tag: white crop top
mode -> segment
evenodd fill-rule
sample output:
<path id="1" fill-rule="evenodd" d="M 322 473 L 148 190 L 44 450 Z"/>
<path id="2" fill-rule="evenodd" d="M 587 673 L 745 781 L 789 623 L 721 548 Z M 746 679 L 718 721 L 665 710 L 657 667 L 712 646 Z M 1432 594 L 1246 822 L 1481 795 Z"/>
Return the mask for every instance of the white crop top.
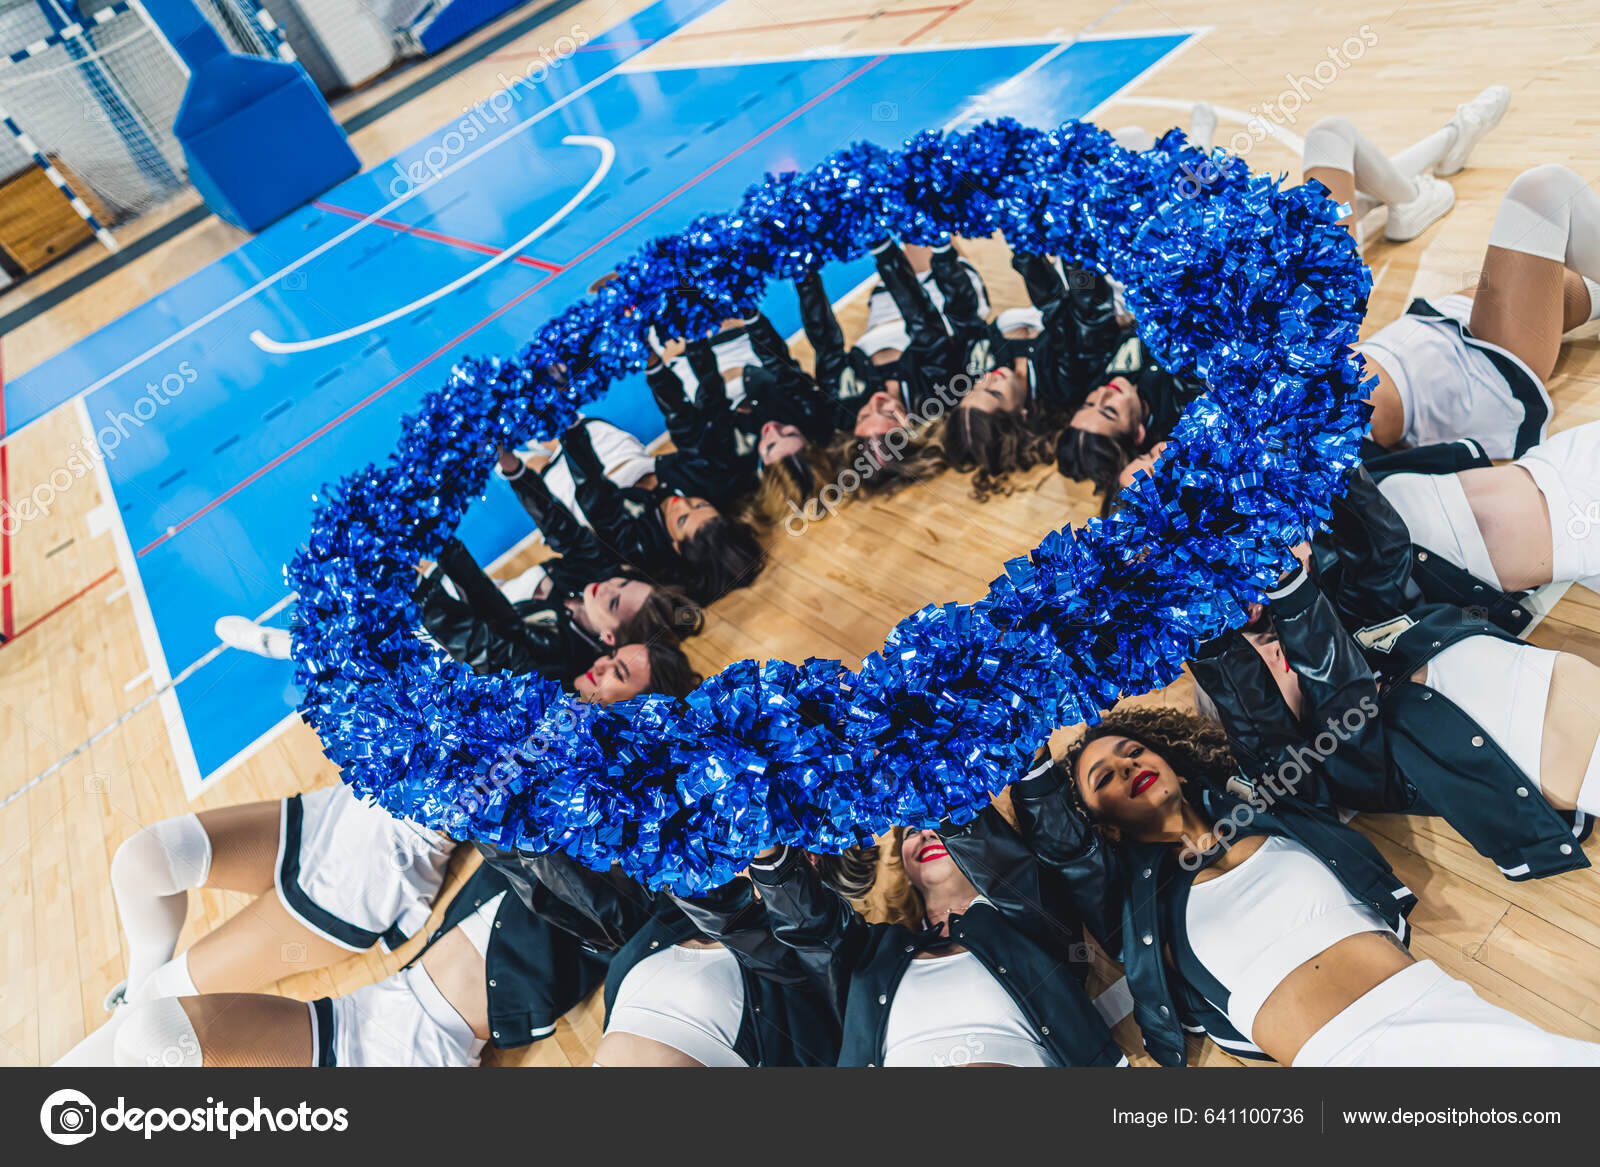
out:
<path id="1" fill-rule="evenodd" d="M 1344 938 L 1364 932 L 1390 931 L 1388 924 L 1368 905 L 1354 898 L 1315 854 L 1294 840 L 1273 836 L 1237 867 L 1191 887 L 1185 918 L 1189 946 L 1209 973 L 1230 992 L 1225 1015 L 1242 1036 L 1250 1038 L 1257 1013 L 1273 991 L 1295 969 Z"/>
<path id="2" fill-rule="evenodd" d="M 911 961 L 892 999 L 885 1037 L 884 1066 L 959 1066 L 974 1063 L 997 1063 L 1016 1066 L 1052 1066 L 1057 1065 L 1015 1002 L 989 971 L 970 951 L 954 955 Z"/>
<path id="3" fill-rule="evenodd" d="M 726 948 L 695 948 L 674 945 L 643 958 L 628 971 L 618 989 L 605 1030 L 626 1032 L 649 1038 L 677 1049 L 709 1067 L 743 1067 L 748 1063 L 734 1050 L 744 1013 L 744 983 L 735 955 Z"/>

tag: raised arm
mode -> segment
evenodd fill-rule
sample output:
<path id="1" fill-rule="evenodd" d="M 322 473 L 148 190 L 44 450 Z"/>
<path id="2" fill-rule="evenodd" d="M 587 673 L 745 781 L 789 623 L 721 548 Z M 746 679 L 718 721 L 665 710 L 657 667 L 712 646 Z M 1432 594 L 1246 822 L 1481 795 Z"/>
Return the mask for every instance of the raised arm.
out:
<path id="1" fill-rule="evenodd" d="M 932 250 L 930 267 L 944 300 L 942 315 L 953 325 L 984 323 L 980 301 L 969 274 L 952 242 Z"/>
<path id="2" fill-rule="evenodd" d="M 788 846 L 769 856 L 752 862 L 748 871 L 766 909 L 772 935 L 796 952 L 813 983 L 826 994 L 837 1015 L 843 1017 L 851 974 L 866 943 L 869 927 L 849 903 L 824 883 L 803 851 Z"/>
<path id="3" fill-rule="evenodd" d="M 560 554 L 584 553 L 586 544 L 594 541 L 594 533 L 583 525 L 562 502 L 552 495 L 541 474 L 528 468 L 514 455 L 502 449 L 497 472 L 511 487 L 525 511 L 543 534 L 547 545 Z"/>
<path id="4" fill-rule="evenodd" d="M 648 891 L 615 868 L 605 873 L 593 871 L 561 852 L 538 854 L 502 849 L 480 842 L 477 849 L 503 874 L 531 910 L 594 947 L 607 951 L 618 951 L 658 908 L 660 902 Z"/>
<path id="5" fill-rule="evenodd" d="M 891 238 L 878 245 L 874 250 L 879 277 L 900 311 L 914 348 L 941 344 L 949 335 L 943 318 L 898 245 Z"/>
<path id="6" fill-rule="evenodd" d="M 766 907 L 755 895 L 750 879 L 740 877 L 699 897 L 670 897 L 706 937 L 720 942 L 734 953 L 744 966 L 759 975 L 781 984 L 810 985 L 813 976 L 796 951 L 773 936 Z"/>
<path id="7" fill-rule="evenodd" d="M 819 273 L 813 271 L 796 282 L 803 327 L 814 354 L 814 378 L 824 394 L 831 400 L 837 400 L 842 394 L 842 383 L 850 366 L 843 334 L 826 293 Z"/>
<path id="8" fill-rule="evenodd" d="M 1110 957 L 1117 959 L 1122 950 L 1122 921 L 1126 887 L 1122 855 L 1096 833 L 1071 800 L 1072 776 L 1046 754 L 1025 777 L 1010 787 L 1021 836 L 1041 864 L 1061 875 L 1082 918 Z"/>

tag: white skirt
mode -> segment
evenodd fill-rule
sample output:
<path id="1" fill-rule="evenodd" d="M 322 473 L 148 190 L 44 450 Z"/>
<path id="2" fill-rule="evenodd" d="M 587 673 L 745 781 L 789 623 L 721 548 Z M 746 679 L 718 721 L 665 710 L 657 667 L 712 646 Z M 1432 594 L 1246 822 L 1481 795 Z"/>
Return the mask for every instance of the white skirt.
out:
<path id="1" fill-rule="evenodd" d="M 1547 390 L 1524 362 L 1507 350 L 1480 340 L 1464 338 L 1458 325 L 1465 327 L 1471 316 L 1472 300 L 1457 293 L 1430 302 L 1448 319 L 1440 321 L 1407 315 L 1381 329 L 1356 349 L 1370 354 L 1392 379 L 1402 401 L 1405 425 L 1402 441 L 1412 446 L 1436 443 L 1467 437 L 1478 441 L 1492 459 L 1512 458 L 1542 440 L 1552 407 Z M 1535 434 L 1522 432 L 1530 411 L 1540 420 Z"/>
<path id="2" fill-rule="evenodd" d="M 283 799 L 275 880 L 277 895 L 290 914 L 311 931 L 350 951 L 365 951 L 380 941 L 390 952 L 426 923 L 455 843 L 446 836 L 390 814 L 375 803 L 360 801 L 349 787 L 343 783 Z"/>
<path id="3" fill-rule="evenodd" d="M 1294 1067 L 1411 1066 L 1444 1067 L 1487 1066 L 1600 1066 L 1600 1045 L 1549 1033 L 1528 1021 L 1479 997 L 1470 985 L 1449 976 L 1430 959 L 1416 963 L 1373 988 L 1330 1020 L 1305 1043 L 1292 1063 Z"/>
<path id="4" fill-rule="evenodd" d="M 1545 497 L 1550 517 L 1553 549 L 1553 579 L 1557 582 L 1575 581 L 1595 591 L 1600 591 L 1600 421 L 1594 421 L 1561 432 L 1528 451 L 1516 464 L 1528 472 Z"/>
<path id="5" fill-rule="evenodd" d="M 478 1065 L 485 1042 L 474 1036 L 469 1025 L 442 995 L 423 967 L 416 963 L 383 980 L 361 988 L 348 995 L 309 1002 L 312 1018 L 314 1048 L 317 1066 L 362 1067 L 469 1067 Z"/>
<path id="6" fill-rule="evenodd" d="M 607 478 L 621 487 L 630 487 L 646 476 L 655 473 L 655 459 L 646 452 L 643 442 L 630 433 L 601 419 L 584 419 L 593 447 Z M 552 495 L 558 500 L 586 527 L 593 527 L 577 502 L 575 481 L 563 450 L 542 472 L 544 480 Z"/>

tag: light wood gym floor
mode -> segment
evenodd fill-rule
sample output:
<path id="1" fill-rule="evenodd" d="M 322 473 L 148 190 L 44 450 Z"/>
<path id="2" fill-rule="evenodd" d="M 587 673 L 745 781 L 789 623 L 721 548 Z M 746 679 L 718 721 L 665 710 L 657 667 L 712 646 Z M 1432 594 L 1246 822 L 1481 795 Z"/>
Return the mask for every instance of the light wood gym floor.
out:
<path id="1" fill-rule="evenodd" d="M 1457 103 L 1493 81 L 1513 89 L 1512 110 L 1454 183 L 1457 209 L 1413 243 L 1370 245 L 1373 326 L 1398 316 L 1412 297 L 1458 289 L 1475 274 L 1499 195 L 1521 169 L 1555 160 L 1600 179 L 1600 10 L 1582 0 L 1312 4 L 1048 0 L 814 0 L 794 19 L 758 0 L 733 0 L 648 50 L 641 62 L 728 60 L 909 44 L 967 43 L 1101 32 L 1207 27 L 1205 36 L 1096 114 L 1104 127 L 1187 125 L 1189 103 L 1204 97 L 1223 113 L 1216 143 L 1227 147 L 1243 116 L 1281 96 L 1352 36 L 1376 42 L 1295 113 L 1276 120 L 1290 142 L 1324 114 L 1344 114 L 1391 151 L 1444 124 Z M 311 731 L 295 722 L 190 803 L 183 792 L 111 537 L 91 520 L 101 488 L 85 479 L 13 540 L 9 587 L 17 637 L 0 649 L 0 1064 L 48 1064 L 106 1018 L 100 1001 L 126 967 L 107 871 L 116 846 L 139 826 L 191 810 L 277 797 L 337 780 Z M 755 586 L 719 602 L 689 653 L 706 673 L 742 657 L 836 656 L 854 665 L 902 617 L 926 603 L 979 598 L 1006 558 L 1026 552 L 1048 531 L 1094 513 L 1087 491 L 1041 469 L 1009 498 L 978 506 L 951 475 L 880 503 L 856 505 L 797 539 L 775 534 L 772 565 Z M 1511 884 L 1439 821 L 1375 817 L 1358 820 L 1420 897 L 1412 949 L 1473 984 L 1484 996 L 1558 1032 L 1600 1041 L 1600 870 Z M 238 245 L 242 234 L 211 218 L 3 338 L 4 371 L 15 377 Z M 491 91 L 498 63 L 479 63 L 352 136 L 365 166 L 383 160 Z M 1565 350 L 1552 383 L 1556 431 L 1600 417 L 1600 353 L 1591 328 Z M 5 444 L 12 483 L 41 480 L 82 434 L 66 406 Z M 552 1040 L 486 1059 L 490 1064 L 587 1065 L 600 1034 L 600 1004 L 592 999 L 563 1022 Z M 301 999 L 347 992 L 396 970 L 416 949 L 416 941 L 389 957 L 376 952 L 280 980 L 275 990 Z M 1600 660 L 1600 598 L 1579 588 L 1562 601 L 1531 639 Z M 645 6 L 643 0 L 588 0 L 497 53 L 511 59 L 577 22 L 600 30 Z M 1024 301 L 998 244 L 970 243 L 998 308 Z M 88 249 L 0 297 L 1 315 L 97 261 Z M 242 896 L 198 893 L 180 948 L 240 908 Z M 1299 177 L 1297 152 L 1271 138 L 1249 150 L 1252 167 Z M 339 105 L 341 117 L 365 107 L 417 74 L 378 84 Z M 861 331 L 864 304 L 841 312 L 848 336 Z M 493 26 L 422 68 L 435 68 L 495 31 Z M 1150 699 L 1187 706 L 1186 681 Z M 462 849 L 441 904 L 474 861 Z M 510 575 L 541 555 L 534 545 L 503 566 Z M 1196 1053 L 1203 1064 L 1234 1062 L 1209 1044 Z M 132 232 L 151 230 L 181 206 L 144 219 Z M 1131 1052 L 1138 1042 L 1127 1020 L 1117 1031 Z"/>

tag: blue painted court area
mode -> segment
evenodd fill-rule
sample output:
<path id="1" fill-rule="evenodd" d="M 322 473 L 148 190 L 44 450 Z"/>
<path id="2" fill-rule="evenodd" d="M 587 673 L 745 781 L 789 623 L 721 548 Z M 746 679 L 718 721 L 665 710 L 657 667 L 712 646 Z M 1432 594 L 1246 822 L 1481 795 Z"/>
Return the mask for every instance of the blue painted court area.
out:
<path id="1" fill-rule="evenodd" d="M 108 471 L 173 675 L 215 648 L 214 619 L 230 612 L 256 616 L 284 598 L 283 566 L 304 537 L 313 496 L 328 482 L 391 450 L 400 418 L 466 353 L 508 352 L 648 238 L 678 229 L 696 214 L 728 208 L 761 172 L 810 166 L 830 151 L 859 138 L 894 146 L 914 132 L 963 118 L 1008 113 L 1042 125 L 1085 114 L 1183 44 L 1182 36 L 915 50 L 837 58 L 644 71 L 627 67 L 638 41 L 662 37 L 716 4 L 667 2 L 612 30 L 551 71 L 540 86 L 519 85 L 509 111 L 479 113 L 472 130 L 455 121 L 391 161 L 342 185 L 169 291 L 8 386 L 7 412 L 19 426 L 88 386 L 87 412 L 109 450 Z M 291 711 L 300 700 L 290 665 L 226 651 L 176 688 L 201 774 L 209 776 Z M 603 153 L 592 145 L 562 144 L 570 134 L 609 140 L 615 162 L 589 196 L 521 253 L 441 299 L 371 331 L 301 352 L 273 356 L 251 343 L 252 330 L 282 342 L 315 341 L 401 308 L 472 272 L 555 214 L 595 175 Z M 496 484 L 463 526 L 465 540 L 486 563 L 526 536 L 528 523 L 508 492 Z M 663 430 L 642 378 L 617 386 L 593 410 L 649 440 Z M 840 296 L 867 276 L 871 266 L 857 262 L 827 271 L 829 291 Z M 785 332 L 800 327 L 793 295 L 781 289 L 766 309 Z M 167 402 L 150 411 L 147 384 L 167 378 Z M 1017 86 L 1003 84 L 1048 57 Z"/>

